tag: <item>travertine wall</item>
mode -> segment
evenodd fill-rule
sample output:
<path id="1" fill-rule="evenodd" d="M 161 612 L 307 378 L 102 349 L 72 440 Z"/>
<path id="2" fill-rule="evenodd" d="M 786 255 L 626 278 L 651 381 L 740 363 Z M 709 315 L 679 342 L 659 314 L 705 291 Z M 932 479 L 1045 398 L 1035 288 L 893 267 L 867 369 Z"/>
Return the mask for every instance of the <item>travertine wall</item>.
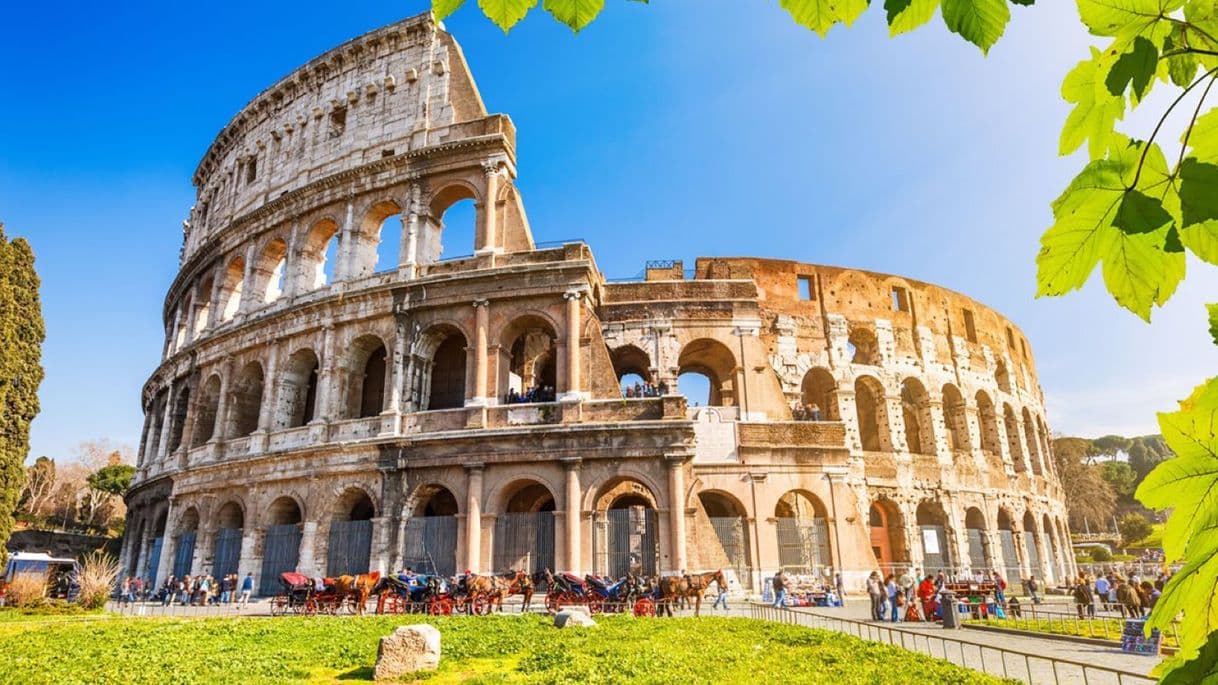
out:
<path id="1" fill-rule="evenodd" d="M 1064 513 L 1030 349 L 1019 330 L 995 312 L 954 292 L 893 276 L 774 260 L 699 259 L 691 279 L 678 264 L 650 264 L 644 282 L 607 283 L 584 243 L 537 249 L 515 183 L 515 134 L 508 117 L 487 114 L 456 42 L 425 15 L 374 31 L 320 56 L 259 95 L 221 132 L 195 174 L 200 197 L 187 224 L 181 268 L 165 300 L 165 355 L 144 388 L 145 426 L 122 561 L 128 570 L 164 579 L 174 572 L 275 574 L 289 567 L 310 574 L 419 565 L 492 572 L 510 566 L 618 573 L 630 567 L 659 572 L 730 567 L 748 587 L 779 568 L 810 574 L 841 572 L 853 587 L 876 565 L 942 567 L 954 572 L 996 566 L 1061 580 L 1070 570 Z M 668 396 L 623 400 L 618 380 L 628 373 L 667 387 Z M 709 406 L 687 407 L 679 379 L 692 371 L 710 378 Z M 476 255 L 449 259 L 442 247 L 453 230 L 473 234 Z M 475 202 L 474 226 L 446 226 L 445 210 L 464 198 Z M 554 396 L 550 401 L 507 405 L 507 395 L 534 387 Z M 819 421 L 793 421 L 791 405 L 816 402 Z"/>

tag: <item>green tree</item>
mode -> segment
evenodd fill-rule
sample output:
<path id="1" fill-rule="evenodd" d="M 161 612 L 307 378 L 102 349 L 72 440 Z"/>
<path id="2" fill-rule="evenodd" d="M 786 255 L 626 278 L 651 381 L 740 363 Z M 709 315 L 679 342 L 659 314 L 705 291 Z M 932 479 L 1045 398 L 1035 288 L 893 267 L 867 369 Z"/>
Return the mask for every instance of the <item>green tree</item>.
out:
<path id="1" fill-rule="evenodd" d="M 1127 546 L 1135 544 L 1149 537 L 1153 531 L 1153 527 L 1150 521 L 1144 516 L 1136 512 L 1130 512 L 1121 517 L 1118 523 L 1118 529 L 1122 538 L 1123 544 Z"/>
<path id="2" fill-rule="evenodd" d="M 119 463 L 108 465 L 89 475 L 87 482 L 90 487 L 115 496 L 122 496 L 129 488 L 136 470 L 134 466 Z"/>
<path id="3" fill-rule="evenodd" d="M 1086 463 L 1093 453 L 1091 441 L 1080 438 L 1068 437 L 1055 439 L 1053 443 L 1053 451 L 1071 527 L 1078 530 L 1107 528 L 1116 508 L 1116 495 L 1111 485 L 1104 478 L 1098 466 Z"/>
<path id="4" fill-rule="evenodd" d="M 24 465 L 28 452 L 30 424 L 39 411 L 38 388 L 42 380 L 41 347 L 45 333 L 39 297 L 39 280 L 34 267 L 34 254 L 25 239 L 8 240 L 0 223 L 0 564 L 7 558 L 5 544 L 11 535 L 15 510 L 25 485 L 26 473 Z"/>
<path id="5" fill-rule="evenodd" d="M 1128 498 L 1132 496 L 1137 484 L 1137 475 L 1127 462 L 1116 461 L 1108 461 L 1100 465 L 1100 472 L 1102 477 L 1112 488 L 1114 493 L 1120 498 Z"/>
<path id="6" fill-rule="evenodd" d="M 1129 438 L 1117 435 L 1106 435 L 1092 441 L 1096 454 L 1109 457 L 1114 457 L 1121 453 L 1125 452 L 1129 449 L 1132 442 Z"/>
<path id="7" fill-rule="evenodd" d="M 20 499 L 19 506 L 20 510 L 34 517 L 39 517 L 43 516 L 53 497 L 57 478 L 57 471 L 55 461 L 45 456 L 40 456 L 35 462 L 26 469 L 26 483 Z"/>

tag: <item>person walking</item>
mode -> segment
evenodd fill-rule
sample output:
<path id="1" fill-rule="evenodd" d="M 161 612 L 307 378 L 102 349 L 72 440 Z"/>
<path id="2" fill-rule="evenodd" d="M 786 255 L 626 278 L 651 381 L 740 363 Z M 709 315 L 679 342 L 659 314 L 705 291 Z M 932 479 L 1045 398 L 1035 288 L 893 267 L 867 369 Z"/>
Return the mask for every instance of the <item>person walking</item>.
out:
<path id="1" fill-rule="evenodd" d="M 772 586 L 774 591 L 775 599 L 772 608 L 785 608 L 786 592 L 785 573 L 780 570 L 775 575 L 772 580 Z"/>
<path id="2" fill-rule="evenodd" d="M 1110 587 L 1110 582 L 1108 578 L 1101 574 L 1096 578 L 1095 585 L 1095 594 L 1098 598 L 1101 604 L 1101 608 L 1105 611 L 1109 610 L 1108 598 Z"/>
<path id="3" fill-rule="evenodd" d="M 717 582 L 718 589 L 718 593 L 712 607 L 712 611 L 719 608 L 721 604 L 723 609 L 726 613 L 729 608 L 727 603 L 728 595 L 728 589 L 726 583 Z"/>
<path id="4" fill-rule="evenodd" d="M 1080 572 L 1079 576 L 1075 584 L 1073 591 L 1073 597 L 1075 602 L 1078 615 L 1080 619 L 1084 618 L 1085 606 L 1088 612 L 1094 612 L 1094 598 L 1092 594 L 1091 586 L 1086 577 L 1085 573 Z"/>
<path id="5" fill-rule="evenodd" d="M 882 621 L 883 615 L 884 587 L 879 574 L 877 571 L 872 571 L 867 580 L 866 587 L 871 604 L 871 620 Z"/>
<path id="6" fill-rule="evenodd" d="M 1030 575 L 1026 583 L 1026 586 L 1030 597 L 1034 605 L 1038 605 L 1042 602 L 1039 594 L 1040 586 L 1034 575 Z"/>
<path id="7" fill-rule="evenodd" d="M 886 579 L 885 585 L 891 618 L 891 622 L 895 623 L 900 621 L 900 610 L 903 605 L 902 600 L 904 596 L 903 592 L 896 581 L 895 574 L 889 574 Z"/>
<path id="8" fill-rule="evenodd" d="M 243 607 L 247 606 L 250 597 L 254 588 L 254 582 L 252 572 L 249 572 L 242 582 L 241 587 L 240 606 Z"/>
<path id="9" fill-rule="evenodd" d="M 1007 583 L 998 572 L 996 569 L 992 573 L 992 579 L 995 586 L 995 602 L 998 607 L 1003 607 L 1006 603 L 1006 597 L 1005 592 L 1007 588 Z"/>

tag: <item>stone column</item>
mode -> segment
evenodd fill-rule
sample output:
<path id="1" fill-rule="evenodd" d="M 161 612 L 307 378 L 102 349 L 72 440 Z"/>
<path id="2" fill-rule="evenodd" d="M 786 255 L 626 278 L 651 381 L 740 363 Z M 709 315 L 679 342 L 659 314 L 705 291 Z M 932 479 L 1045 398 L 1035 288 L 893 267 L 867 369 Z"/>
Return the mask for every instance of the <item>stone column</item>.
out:
<path id="1" fill-rule="evenodd" d="M 172 532 L 171 523 L 173 519 L 173 499 L 170 499 L 166 511 L 166 528 L 162 534 L 161 553 L 158 565 L 155 571 L 155 576 L 157 581 L 162 583 L 169 578 L 172 569 L 175 552 L 172 542 Z"/>
<path id="2" fill-rule="evenodd" d="M 498 252 L 497 221 L 497 203 L 499 172 L 499 162 L 488 162 L 483 165 L 485 180 L 485 194 L 483 204 L 483 222 L 481 234 L 482 243 L 476 246 L 475 252 L 479 254 Z"/>
<path id="3" fill-rule="evenodd" d="M 581 535 L 582 517 L 580 471 L 582 461 L 578 459 L 563 459 L 565 474 L 565 510 L 564 514 L 565 522 L 565 546 L 566 550 L 565 563 L 567 571 L 578 575 L 582 575 L 582 548 Z"/>
<path id="4" fill-rule="evenodd" d="M 935 450 L 938 460 L 941 464 L 950 465 L 953 461 L 954 456 L 949 444 L 948 435 L 953 429 L 944 411 L 943 402 L 932 399 L 929 403 L 929 412 L 931 419 L 931 424 L 928 428 L 932 434 L 930 438 L 934 441 Z M 924 442 L 927 437 L 923 436 Z"/>
<path id="5" fill-rule="evenodd" d="M 172 379 L 166 387 L 165 393 L 166 401 L 162 416 L 161 431 L 156 458 L 158 466 L 163 463 L 169 452 L 169 439 L 172 431 L 174 396 L 173 392 L 174 386 Z"/>
<path id="6" fill-rule="evenodd" d="M 673 566 L 672 571 L 676 572 L 687 570 L 686 539 L 684 503 L 685 482 L 683 466 L 686 460 L 682 457 L 668 457 L 669 513 L 669 522 L 671 533 L 671 557 Z"/>
<path id="7" fill-rule="evenodd" d="M 254 302 L 252 286 L 252 275 L 255 263 L 256 254 L 254 244 L 247 247 L 244 263 L 244 269 L 242 279 L 241 299 L 238 306 L 238 314 L 247 312 L 259 304 Z"/>
<path id="8" fill-rule="evenodd" d="M 323 336 L 323 349 L 319 372 L 317 406 L 312 424 L 324 424 L 331 420 L 334 413 L 333 400 L 335 378 L 334 349 L 334 331 L 332 326 L 325 326 Z"/>
<path id="9" fill-rule="evenodd" d="M 315 552 L 316 538 L 318 523 L 314 521 L 307 521 L 302 524 L 302 533 L 298 553 L 298 570 L 301 574 L 311 577 L 318 575 L 319 571 Z"/>
<path id="10" fill-rule="evenodd" d="M 465 545 L 466 549 L 466 567 L 477 574 L 481 568 L 481 520 L 482 516 L 481 505 L 483 482 L 483 463 L 467 464 L 467 484 Z"/>
<path id="11" fill-rule="evenodd" d="M 391 364 L 390 383 L 391 383 L 389 404 L 381 415 L 382 419 L 380 434 L 388 436 L 397 435 L 400 430 L 400 417 L 402 412 L 403 398 L 403 387 L 405 383 L 407 348 L 407 325 L 399 319 L 395 323 L 395 334 L 392 353 L 390 358 Z"/>
<path id="12" fill-rule="evenodd" d="M 372 528 L 370 558 L 370 572 L 380 572 L 383 576 L 388 573 L 390 568 L 390 553 L 388 541 L 391 519 L 383 516 L 371 518 Z"/>
<path id="13" fill-rule="evenodd" d="M 231 364 L 225 362 L 220 369 L 220 391 L 217 406 L 215 422 L 211 438 L 207 441 L 212 444 L 227 438 L 227 416 L 229 400 L 229 390 L 231 371 Z"/>
<path id="14" fill-rule="evenodd" d="M 411 212 L 401 217 L 402 232 L 404 237 L 399 257 L 399 269 L 404 271 L 407 278 L 414 278 L 416 274 L 418 245 L 418 214 Z"/>
<path id="15" fill-rule="evenodd" d="M 264 383 L 259 411 L 258 426 L 255 434 L 250 441 L 250 453 L 265 452 L 274 414 L 278 373 L 277 363 L 278 351 L 278 346 L 272 346 L 269 352 L 266 367 L 264 371 Z"/>
<path id="16" fill-rule="evenodd" d="M 564 401 L 578 401 L 581 397 L 581 375 L 580 370 L 582 315 L 582 292 L 577 290 L 565 292 L 566 306 L 566 335 L 565 346 L 566 362 L 564 366 L 565 374 L 562 385 L 564 391 L 560 399 Z"/>
<path id="17" fill-rule="evenodd" d="M 333 280 L 336 282 L 351 279 L 353 268 L 352 262 L 357 251 L 354 244 L 353 223 L 353 215 L 354 209 L 352 201 L 347 201 L 344 223 L 340 229 L 340 240 L 336 257 L 337 263 L 334 270 Z"/>
<path id="18" fill-rule="evenodd" d="M 474 351 L 474 396 L 466 403 L 471 406 L 483 406 L 488 404 L 487 392 L 488 388 L 488 360 L 487 352 L 489 320 L 489 301 L 484 299 L 474 301 L 475 315 L 476 315 Z"/>
<path id="19" fill-rule="evenodd" d="M 238 566 L 239 583 L 244 580 L 247 573 L 255 572 L 255 589 L 257 589 L 261 557 L 257 553 L 259 531 L 251 527 L 250 522 L 247 521 L 243 534 L 241 548 L 239 555 Z"/>
<path id="20" fill-rule="evenodd" d="M 208 328 L 213 328 L 221 322 L 222 312 L 220 311 L 221 305 L 221 296 L 224 290 L 225 280 L 227 273 L 227 263 L 222 262 L 220 267 L 217 268 L 217 272 L 213 277 L 213 287 L 212 292 L 208 294 L 210 301 L 209 315 L 207 325 Z"/>

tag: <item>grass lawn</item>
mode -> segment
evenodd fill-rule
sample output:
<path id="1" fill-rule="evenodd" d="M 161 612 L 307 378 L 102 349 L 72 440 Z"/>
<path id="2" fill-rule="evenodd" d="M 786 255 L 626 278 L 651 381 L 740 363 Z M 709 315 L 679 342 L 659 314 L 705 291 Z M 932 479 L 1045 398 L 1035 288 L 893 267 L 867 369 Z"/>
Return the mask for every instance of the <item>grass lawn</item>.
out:
<path id="1" fill-rule="evenodd" d="M 1125 620 L 1120 618 L 1104 618 L 1084 619 L 1055 617 L 1051 618 L 1041 616 L 1039 620 L 1030 618 L 969 620 L 971 624 L 986 625 L 1035 633 L 1073 636 L 1108 640 L 1116 644 L 1120 642 Z M 1163 636 L 1161 643 L 1164 647 L 1178 647 L 1175 632 L 1169 632 Z"/>
<path id="2" fill-rule="evenodd" d="M 862 641 L 839 634 L 743 619 L 635 619 L 631 617 L 599 617 L 596 628 L 557 630 L 543 616 L 430 619 L 407 617 L 370 617 L 165 619 L 129 618 L 50 624 L 32 621 L 0 623 L 0 683 L 109 683 L 138 684 L 330 682 L 370 681 L 379 639 L 400 625 L 428 621 L 442 631 L 441 669 L 422 680 L 427 683 L 828 683 L 840 685 L 923 682 L 951 684 L 998 683 L 998 679 L 892 647 Z"/>

